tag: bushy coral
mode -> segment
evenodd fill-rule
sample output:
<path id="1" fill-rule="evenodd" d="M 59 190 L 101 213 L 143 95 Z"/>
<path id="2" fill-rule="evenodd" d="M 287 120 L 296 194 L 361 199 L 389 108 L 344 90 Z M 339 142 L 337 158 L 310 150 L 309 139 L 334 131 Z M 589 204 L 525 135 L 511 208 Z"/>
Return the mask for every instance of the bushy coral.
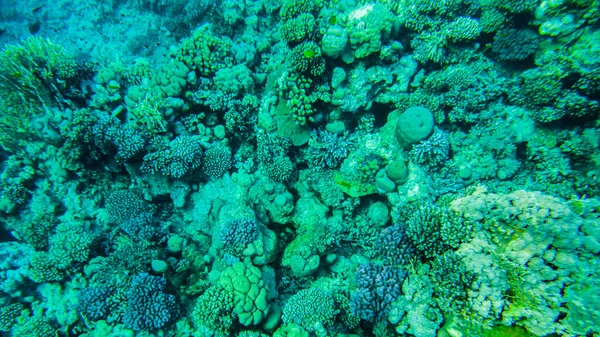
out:
<path id="1" fill-rule="evenodd" d="M 233 294 L 227 291 L 219 285 L 213 285 L 206 290 L 199 298 L 193 312 L 194 324 L 201 329 L 206 329 L 212 333 L 216 333 L 220 335 L 227 335 L 233 325 L 233 311 L 234 307 Z"/>
<path id="2" fill-rule="evenodd" d="M 306 13 L 311 13 L 317 10 L 323 5 L 321 0 L 316 1 L 304 0 L 297 1 L 293 0 L 287 0 L 282 3 L 281 8 L 279 13 L 281 18 L 284 22 L 292 19 Z"/>
<path id="3" fill-rule="evenodd" d="M 137 132 L 132 128 L 121 124 L 115 117 L 109 116 L 98 120 L 96 124 L 91 127 L 91 135 L 94 144 L 103 155 L 114 155 L 117 162 L 123 162 L 132 158 L 141 152 L 145 145 L 145 139 Z"/>
<path id="4" fill-rule="evenodd" d="M 249 244 L 258 238 L 258 225 L 255 219 L 238 219 L 230 222 L 221 230 L 219 237 L 225 251 L 230 254 L 237 256 L 242 256 L 243 251 L 246 247 Z"/>
<path id="5" fill-rule="evenodd" d="M 30 266 L 28 270 L 28 277 L 37 283 L 41 283 L 61 280 L 64 275 L 68 272 L 72 272 L 83 263 L 87 261 L 89 257 L 92 243 L 94 238 L 90 232 L 85 222 L 75 222 L 65 221 L 58 225 L 55 233 L 50 236 L 48 252 L 42 251 L 37 252 L 30 257 Z"/>
<path id="6" fill-rule="evenodd" d="M 343 160 L 347 158 L 349 154 L 356 146 L 356 142 L 355 137 L 347 134 L 337 135 L 325 130 L 317 130 L 312 132 L 309 142 L 309 147 L 306 153 L 306 158 L 312 167 L 331 168 L 335 168 L 339 166 Z"/>
<path id="7" fill-rule="evenodd" d="M 224 115 L 225 124 L 227 131 L 235 137 L 244 137 L 253 130 L 254 124 L 254 119 L 253 112 L 257 110 L 260 102 L 257 96 L 247 94 L 240 100 L 231 100 L 228 105 L 228 108 Z"/>
<path id="8" fill-rule="evenodd" d="M 108 315 L 112 305 L 109 302 L 109 297 L 111 294 L 111 289 L 107 287 L 89 287 L 84 289 L 78 294 L 79 309 L 84 317 L 93 321 L 99 320 L 104 318 Z"/>
<path id="9" fill-rule="evenodd" d="M 31 197 L 31 192 L 28 187 L 30 183 L 35 177 L 35 172 L 31 166 L 26 166 L 22 159 L 18 159 L 15 157 L 11 157 L 5 162 L 5 166 L 0 175 L 0 198 L 3 211 L 9 213 L 15 210 L 19 206 L 25 204 Z"/>
<path id="10" fill-rule="evenodd" d="M 49 253 L 48 257 L 55 267 L 62 270 L 68 270 L 78 264 L 87 262 L 90 252 L 92 244 L 94 238 L 84 222 L 70 222 L 64 221 L 57 226 L 56 231 L 49 239 Z"/>
<path id="11" fill-rule="evenodd" d="M 24 306 L 20 303 L 11 303 L 13 304 L 3 305 L 0 309 L 0 332 L 5 332 L 9 331 L 15 322 L 16 318 L 20 316 L 22 310 L 24 310 Z"/>
<path id="12" fill-rule="evenodd" d="M 62 280 L 64 275 L 58 269 L 53 262 L 49 257 L 47 252 L 37 252 L 30 257 L 28 272 L 28 277 L 33 281 L 37 283 L 42 283 Z"/>
<path id="13" fill-rule="evenodd" d="M 321 49 L 315 42 L 310 41 L 308 42 L 304 42 L 293 48 L 291 52 L 291 62 L 293 69 L 301 73 L 308 74 L 313 77 L 318 77 L 324 73 L 325 69 L 325 62 L 322 56 Z"/>
<path id="14" fill-rule="evenodd" d="M 94 287 L 109 287 L 112 292 L 110 301 L 119 303 L 120 308 L 125 307 L 125 294 L 129 288 L 134 277 L 141 273 L 148 272 L 148 267 L 152 261 L 160 257 L 158 249 L 148 242 L 133 238 L 127 235 L 120 235 L 114 239 L 113 251 L 106 258 L 94 260 L 95 269 L 96 271 L 93 278 L 94 282 L 89 286 Z M 116 310 L 108 315 L 113 321 L 121 320 L 121 310 Z"/>
<path id="15" fill-rule="evenodd" d="M 436 257 L 432 263 L 430 274 L 431 280 L 433 284 L 435 292 L 435 299 L 440 308 L 445 312 L 456 312 L 464 309 L 467 304 L 468 295 L 468 291 L 473 281 L 474 277 L 473 273 L 467 270 L 459 255 L 455 252 L 449 251 L 440 256 Z"/>
<path id="16" fill-rule="evenodd" d="M 538 0 L 527 0 L 523 1 L 519 0 L 501 0 L 494 3 L 494 6 L 499 9 L 504 10 L 512 14 L 517 14 L 526 12 L 531 11 L 535 9 L 539 2 Z"/>
<path id="17" fill-rule="evenodd" d="M 166 281 L 163 277 L 153 276 L 146 273 L 139 273 L 133 280 L 130 288 L 126 295 L 127 299 L 127 308 L 123 316 L 123 321 L 125 325 L 135 331 L 159 329 L 174 321 L 179 314 L 179 308 L 173 295 L 166 293 Z"/>
<path id="18" fill-rule="evenodd" d="M 429 61 L 436 63 L 441 63 L 446 57 L 447 40 L 443 34 L 439 32 L 432 32 L 426 31 L 416 36 L 411 40 L 410 45 L 413 49 L 413 55 L 414 59 L 422 63 L 425 63 Z"/>
<path id="19" fill-rule="evenodd" d="M 276 181 L 283 182 L 288 180 L 294 171 L 294 166 L 288 154 L 291 143 L 288 139 L 271 134 L 260 132 L 257 136 L 257 158 L 260 164 L 261 169 L 266 176 Z"/>
<path id="20" fill-rule="evenodd" d="M 407 226 L 406 233 L 412 240 L 418 252 L 429 258 L 432 258 L 440 255 L 451 247 L 455 248 L 462 240 L 466 240 L 470 232 L 470 227 L 465 225 L 451 212 L 448 209 L 436 206 L 421 206 L 411 215 L 407 222 Z"/>
<path id="21" fill-rule="evenodd" d="M 14 325 L 11 331 L 13 335 L 19 336 L 42 337 L 52 337 L 56 336 L 56 329 L 49 321 L 44 315 L 43 310 L 37 309 L 32 316 L 25 315 L 21 315 L 17 320 L 17 324 Z"/>
<path id="22" fill-rule="evenodd" d="M 446 119 L 453 123 L 457 122 L 464 123 L 472 123 L 478 119 L 482 110 L 506 94 L 506 78 L 501 76 L 491 59 L 481 59 L 474 62 L 450 65 L 442 70 L 430 72 L 423 81 L 423 87 L 428 90 L 417 95 L 419 100 L 425 100 L 422 104 L 433 112 L 436 123 L 441 123 Z M 436 93 L 433 95 L 422 95 L 426 92 Z M 451 109 L 446 115 L 442 110 L 444 109 Z"/>
<path id="23" fill-rule="evenodd" d="M 528 29 L 522 29 L 506 28 L 497 32 L 492 43 L 492 50 L 500 60 L 507 61 L 521 61 L 534 54 L 538 47 L 540 38 L 537 33 Z"/>
<path id="24" fill-rule="evenodd" d="M 597 115 L 600 110 L 600 103 L 596 100 L 588 99 L 587 97 L 580 94 L 574 90 L 563 90 L 562 94 L 556 101 L 554 106 L 560 111 L 563 111 L 568 116 L 579 118 Z"/>
<path id="25" fill-rule="evenodd" d="M 266 173 L 268 177 L 276 181 L 280 182 L 284 182 L 288 180 L 291 176 L 294 171 L 294 166 L 291 160 L 288 156 L 282 155 L 274 158 L 271 164 L 265 165 Z"/>
<path id="26" fill-rule="evenodd" d="M 141 213 L 142 213 L 147 206 L 141 197 L 136 193 L 130 190 L 119 190 L 110 194 L 106 199 L 105 205 L 110 221 L 115 223 L 120 224 L 127 220 L 137 217 Z"/>
<path id="27" fill-rule="evenodd" d="M 520 76 L 521 81 L 519 91 L 514 93 L 513 95 L 522 95 L 523 98 L 522 103 L 527 106 L 534 109 L 543 106 L 551 105 L 560 94 L 562 90 L 561 75 L 542 68 L 535 68 L 524 71 Z"/>
<path id="28" fill-rule="evenodd" d="M 175 59 L 183 62 L 189 68 L 195 70 L 200 76 L 206 76 L 215 74 L 218 70 L 231 65 L 233 61 L 230 55 L 230 49 L 232 44 L 231 40 L 225 37 L 221 38 L 214 36 L 209 25 L 203 25 L 194 31 L 191 37 L 184 39 L 180 44 L 174 53 Z"/>
<path id="29" fill-rule="evenodd" d="M 415 249 L 410 238 L 408 238 L 405 232 L 406 228 L 404 224 L 395 224 L 395 225 L 385 228 L 378 236 L 374 243 L 374 251 L 383 258 L 384 264 L 392 266 L 406 266 L 415 256 Z"/>
<path id="30" fill-rule="evenodd" d="M 414 145 L 409 155 L 413 161 L 420 164 L 424 164 L 432 168 L 442 166 L 449 157 L 450 153 L 450 141 L 448 135 L 443 131 L 436 128 L 433 133 L 429 138 Z"/>
<path id="31" fill-rule="evenodd" d="M 223 176 L 231 167 L 232 163 L 232 158 L 231 151 L 229 147 L 218 143 L 215 143 L 206 150 L 204 154 L 204 160 L 202 167 L 203 173 L 209 177 L 214 178 L 219 178 Z"/>
<path id="32" fill-rule="evenodd" d="M 283 40 L 289 45 L 293 45 L 308 39 L 312 36 L 315 31 L 316 27 L 316 21 L 313 15 L 309 13 L 303 13 L 295 17 L 290 19 L 283 23 L 280 27 L 279 31 Z"/>
<path id="33" fill-rule="evenodd" d="M 482 6 L 482 10 L 480 18 L 480 25 L 482 32 L 487 33 L 492 33 L 497 31 L 502 28 L 507 20 L 507 15 L 500 10 L 492 6 Z"/>
<path id="34" fill-rule="evenodd" d="M 351 298 L 351 310 L 352 314 L 364 320 L 374 323 L 385 320 L 391 308 L 392 303 L 401 292 L 401 285 L 406 276 L 406 271 L 397 267 L 389 266 L 384 266 L 371 263 L 358 266 L 356 273 L 356 281 L 357 287 L 356 292 L 353 292 Z"/>
<path id="35" fill-rule="evenodd" d="M 462 16 L 457 18 L 453 21 L 449 23 L 442 27 L 442 29 L 447 35 L 447 39 L 452 42 L 465 41 L 472 40 L 477 38 L 481 32 L 481 28 L 478 20 L 470 17 L 466 17 Z"/>
<path id="36" fill-rule="evenodd" d="M 301 290 L 288 299 L 283 309 L 282 321 L 285 323 L 294 323 L 299 325 L 308 331 L 312 332 L 321 328 L 331 326 L 337 313 L 333 297 L 325 291 L 318 288 L 312 287 L 312 288 Z"/>
<path id="37" fill-rule="evenodd" d="M 20 183 L 17 179 L 3 179 L 0 183 L 0 197 L 4 199 L 7 204 L 6 210 L 12 210 L 16 206 L 21 205 L 26 203 L 29 198 L 30 193 L 27 188 Z"/>
<path id="38" fill-rule="evenodd" d="M 145 172 L 153 174 L 161 174 L 169 177 L 180 178 L 190 174 L 195 170 L 201 166 L 203 153 L 203 148 L 201 144 L 200 137 L 196 136 L 190 136 L 182 135 L 169 142 L 164 139 L 156 140 L 156 147 L 154 151 L 145 155 L 141 168 Z"/>
<path id="39" fill-rule="evenodd" d="M 151 212 L 145 211 L 133 217 L 127 219 L 120 223 L 120 227 L 122 230 L 133 238 L 152 242 L 153 241 L 164 241 L 168 232 L 166 226 L 162 224 L 155 218 Z"/>

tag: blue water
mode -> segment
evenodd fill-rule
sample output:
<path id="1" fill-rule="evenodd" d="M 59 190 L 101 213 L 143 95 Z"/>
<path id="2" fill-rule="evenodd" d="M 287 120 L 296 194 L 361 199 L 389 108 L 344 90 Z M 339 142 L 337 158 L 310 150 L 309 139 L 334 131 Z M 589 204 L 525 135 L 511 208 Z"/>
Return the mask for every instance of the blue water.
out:
<path id="1" fill-rule="evenodd" d="M 61 0 L 53 2 L 1 0 L 0 9 L 0 336 L 246 336 L 412 336 L 416 337 L 507 336 L 595 336 L 600 333 L 600 219 L 600 14 L 598 1 L 566 0 L 484 0 L 276 1 Z"/>

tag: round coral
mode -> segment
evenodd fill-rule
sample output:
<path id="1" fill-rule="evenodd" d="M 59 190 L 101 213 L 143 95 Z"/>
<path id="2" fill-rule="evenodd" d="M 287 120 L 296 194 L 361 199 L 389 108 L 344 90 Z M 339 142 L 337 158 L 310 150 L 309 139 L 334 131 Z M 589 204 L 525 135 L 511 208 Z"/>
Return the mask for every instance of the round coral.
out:
<path id="1" fill-rule="evenodd" d="M 219 283 L 225 290 L 233 294 L 234 304 L 234 314 L 236 314 L 241 324 L 245 326 L 255 325 L 261 322 L 265 317 L 269 309 L 267 290 L 262 279 L 262 274 L 260 270 L 252 265 L 248 265 L 242 262 L 237 262 L 222 273 Z"/>

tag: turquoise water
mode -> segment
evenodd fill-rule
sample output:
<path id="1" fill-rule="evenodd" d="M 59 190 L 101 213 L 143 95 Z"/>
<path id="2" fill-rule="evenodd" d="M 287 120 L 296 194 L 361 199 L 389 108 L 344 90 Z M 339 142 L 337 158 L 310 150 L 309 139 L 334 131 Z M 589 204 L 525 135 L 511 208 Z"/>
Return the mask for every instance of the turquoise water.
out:
<path id="1" fill-rule="evenodd" d="M 599 256 L 600 252 L 600 3 L 595 0 L 487 0 L 275 1 L 58 0 L 54 2 L 2 0 L 0 6 L 0 336 L 246 336 L 443 336 L 595 336 L 600 334 Z"/>

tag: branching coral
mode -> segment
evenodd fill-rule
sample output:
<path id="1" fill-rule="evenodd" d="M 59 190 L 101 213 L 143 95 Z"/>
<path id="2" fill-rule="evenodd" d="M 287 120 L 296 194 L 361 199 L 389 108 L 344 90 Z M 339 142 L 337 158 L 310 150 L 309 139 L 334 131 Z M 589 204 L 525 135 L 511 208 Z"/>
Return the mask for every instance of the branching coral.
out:
<path id="1" fill-rule="evenodd" d="M 135 331 L 160 329 L 170 322 L 173 322 L 179 313 L 179 308 L 173 295 L 166 293 L 166 281 L 163 277 L 153 276 L 146 273 L 141 273 L 136 276 L 131 283 L 131 287 L 127 293 L 127 309 L 124 314 L 123 319 L 124 324 Z"/>
<path id="2" fill-rule="evenodd" d="M 284 323 L 294 323 L 299 325 L 308 331 L 314 331 L 333 324 L 333 320 L 337 312 L 333 298 L 330 294 L 318 288 L 310 288 L 301 290 L 290 298 L 284 307 L 283 312 L 282 319 Z"/>
<path id="3" fill-rule="evenodd" d="M 406 276 L 405 270 L 390 266 L 384 266 L 373 264 L 360 265 L 356 273 L 357 291 L 351 296 L 351 310 L 354 315 L 360 318 L 373 323 L 385 320 L 393 302 L 400 293 L 401 285 Z"/>
<path id="4" fill-rule="evenodd" d="M 3 107 L 3 114 L 0 120 L 0 145 L 7 150 L 15 150 L 19 140 L 32 134 L 31 118 L 37 113 L 49 113 L 49 107 L 56 105 L 62 108 L 65 101 L 64 96 L 71 85 L 76 86 L 75 80 L 80 66 L 75 60 L 64 48 L 45 39 L 32 37 L 17 45 L 9 45 L 0 52 L 0 101 Z"/>
<path id="5" fill-rule="evenodd" d="M 322 130 L 321 131 L 317 130 L 312 132 L 309 142 L 309 147 L 305 154 L 308 161 L 313 167 L 332 168 L 338 167 L 342 162 L 356 146 L 356 137 L 346 133 L 342 135 L 337 135 L 328 131 Z"/>
<path id="6" fill-rule="evenodd" d="M 162 138 L 155 138 L 157 145 L 155 151 L 144 156 L 144 161 L 142 165 L 142 170 L 152 174 L 160 174 L 176 178 L 181 178 L 191 173 L 201 166 L 203 155 L 203 148 L 201 144 L 200 137 L 194 136 L 180 136 L 169 142 Z"/>

